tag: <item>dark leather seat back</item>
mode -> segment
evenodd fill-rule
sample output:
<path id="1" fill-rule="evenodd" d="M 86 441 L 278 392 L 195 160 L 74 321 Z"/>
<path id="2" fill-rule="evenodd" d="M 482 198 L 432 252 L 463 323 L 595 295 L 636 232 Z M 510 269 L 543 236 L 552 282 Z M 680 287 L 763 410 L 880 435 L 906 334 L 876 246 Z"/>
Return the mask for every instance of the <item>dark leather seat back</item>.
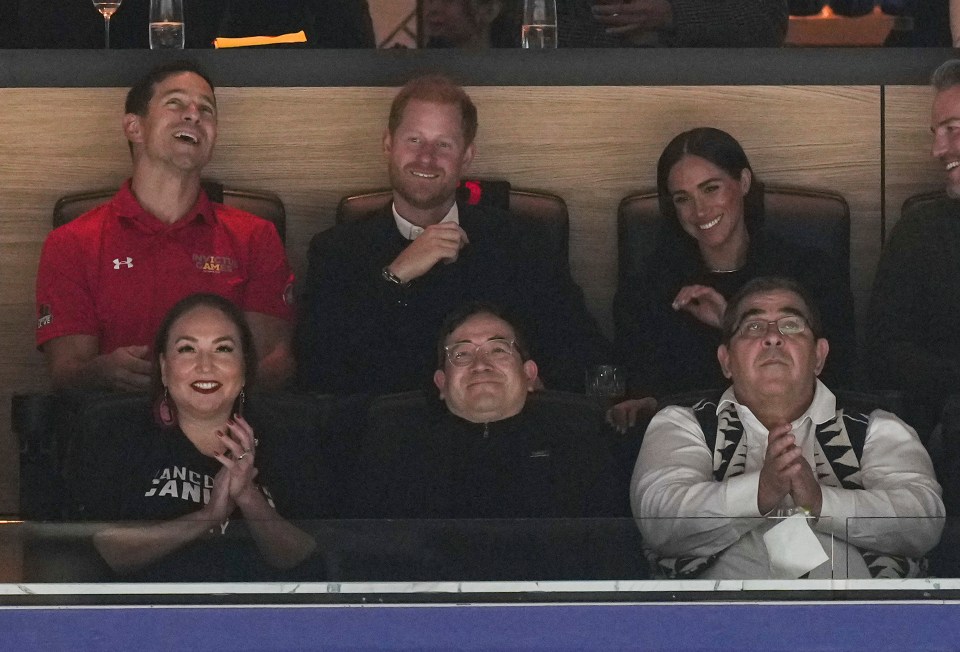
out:
<path id="1" fill-rule="evenodd" d="M 535 228 L 545 251 L 553 252 L 560 260 L 569 261 L 569 217 L 565 202 L 559 196 L 542 192 L 512 188 L 508 182 L 491 180 L 465 180 L 458 189 L 458 200 L 469 204 L 493 206 L 510 212 L 519 219 L 527 221 Z M 392 199 L 392 189 L 383 189 L 346 196 L 340 200 L 335 218 L 338 224 L 368 217 L 383 209 Z"/>
<path id="2" fill-rule="evenodd" d="M 285 241 L 286 227 L 285 207 L 281 199 L 274 193 L 228 188 L 214 181 L 206 180 L 201 183 L 211 201 L 224 204 L 256 215 L 274 224 L 282 242 Z M 116 189 L 100 189 L 63 196 L 57 200 L 53 212 L 53 228 L 63 225 L 108 200 L 116 193 Z"/>
<path id="3" fill-rule="evenodd" d="M 850 217 L 849 206 L 843 197 L 833 193 L 803 189 L 785 188 L 766 185 L 764 189 L 765 217 L 762 228 L 786 241 L 814 248 L 824 253 L 834 265 L 833 270 L 824 270 L 824 274 L 835 275 L 849 285 L 850 275 Z M 660 213 L 657 191 L 629 195 L 621 201 L 618 213 L 619 276 L 621 281 L 639 273 L 655 251 L 660 232 L 667 222 Z"/>
<path id="4" fill-rule="evenodd" d="M 904 215 L 913 210 L 923 205 L 944 199 L 948 196 L 944 190 L 937 190 L 913 195 L 909 197 L 904 201 L 902 206 L 901 215 Z"/>

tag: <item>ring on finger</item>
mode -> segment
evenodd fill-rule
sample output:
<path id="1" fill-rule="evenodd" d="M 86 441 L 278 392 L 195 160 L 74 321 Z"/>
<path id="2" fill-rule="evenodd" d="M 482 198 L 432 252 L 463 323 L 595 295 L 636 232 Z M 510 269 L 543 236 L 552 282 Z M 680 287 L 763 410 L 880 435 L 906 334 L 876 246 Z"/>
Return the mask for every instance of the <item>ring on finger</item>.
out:
<path id="1" fill-rule="evenodd" d="M 241 461 L 247 454 L 250 451 L 246 451 L 236 458 L 237 461 Z"/>

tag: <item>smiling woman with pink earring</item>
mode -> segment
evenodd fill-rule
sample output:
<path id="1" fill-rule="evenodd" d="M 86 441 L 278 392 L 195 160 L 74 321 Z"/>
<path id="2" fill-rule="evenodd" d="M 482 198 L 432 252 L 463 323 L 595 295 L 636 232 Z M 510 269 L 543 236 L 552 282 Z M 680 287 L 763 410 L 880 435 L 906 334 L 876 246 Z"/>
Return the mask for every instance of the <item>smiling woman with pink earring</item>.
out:
<path id="1" fill-rule="evenodd" d="M 112 570 L 124 574 L 145 570 L 162 561 L 167 566 L 186 569 L 189 574 L 203 573 L 216 557 L 229 553 L 237 577 L 246 577 L 246 567 L 264 562 L 273 569 L 291 569 L 307 559 L 316 545 L 312 538 L 277 513 L 269 486 L 284 479 L 277 474 L 261 478 L 257 434 L 243 415 L 246 389 L 256 377 L 256 358 L 251 333 L 241 311 L 228 300 L 213 294 L 193 294 L 177 303 L 161 323 L 154 346 L 154 427 L 132 435 L 125 468 L 112 472 L 116 495 L 110 497 L 111 506 L 93 504 L 90 511 L 111 516 L 108 520 L 138 522 L 110 525 L 94 535 L 94 545 Z"/>

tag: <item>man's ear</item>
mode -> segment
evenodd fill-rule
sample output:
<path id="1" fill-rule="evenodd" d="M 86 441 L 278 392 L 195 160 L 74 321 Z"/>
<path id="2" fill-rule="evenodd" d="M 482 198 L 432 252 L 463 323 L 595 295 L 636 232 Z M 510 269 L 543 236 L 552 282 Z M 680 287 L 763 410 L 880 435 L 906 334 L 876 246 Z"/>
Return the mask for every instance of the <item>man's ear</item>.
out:
<path id="1" fill-rule="evenodd" d="M 815 375 L 819 376 L 825 363 L 829 350 L 829 346 L 828 341 L 824 338 L 819 338 L 816 342 L 816 357 L 817 363 L 815 369 Z"/>
<path id="2" fill-rule="evenodd" d="M 524 373 L 527 379 L 527 383 L 528 393 L 536 390 L 538 385 L 537 381 L 538 375 L 538 367 L 535 362 L 531 360 L 527 360 L 523 364 Z"/>
<path id="3" fill-rule="evenodd" d="M 385 129 L 382 140 L 383 152 L 385 156 L 389 156 L 391 152 L 392 148 L 392 136 L 389 129 Z"/>
<path id="4" fill-rule="evenodd" d="M 441 399 L 445 398 L 446 380 L 445 372 L 439 369 L 434 372 L 433 379 L 434 383 L 439 390 L 439 394 Z"/>
<path id="5" fill-rule="evenodd" d="M 139 143 L 143 141 L 141 117 L 133 113 L 125 113 L 122 119 L 122 124 L 123 132 L 127 140 L 132 143 Z"/>
<path id="6" fill-rule="evenodd" d="M 725 378 L 730 379 L 731 375 L 729 368 L 729 351 L 726 345 L 722 344 L 718 347 L 717 354 L 718 360 Z"/>
<path id="7" fill-rule="evenodd" d="M 476 149 L 474 143 L 472 143 L 465 148 L 461 161 L 462 172 L 466 172 L 469 168 L 474 158 Z"/>

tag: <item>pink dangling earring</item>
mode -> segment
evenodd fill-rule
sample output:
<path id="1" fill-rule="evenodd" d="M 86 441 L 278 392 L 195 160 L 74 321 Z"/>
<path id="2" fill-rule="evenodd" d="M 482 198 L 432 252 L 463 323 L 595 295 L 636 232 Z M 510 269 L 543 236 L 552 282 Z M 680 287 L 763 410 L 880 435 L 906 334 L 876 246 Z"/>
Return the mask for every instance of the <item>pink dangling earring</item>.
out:
<path id="1" fill-rule="evenodd" d="M 160 400 L 157 407 L 157 414 L 159 422 L 165 426 L 171 426 L 176 423 L 177 420 L 175 407 L 170 403 L 168 390 L 165 385 L 163 397 Z"/>

